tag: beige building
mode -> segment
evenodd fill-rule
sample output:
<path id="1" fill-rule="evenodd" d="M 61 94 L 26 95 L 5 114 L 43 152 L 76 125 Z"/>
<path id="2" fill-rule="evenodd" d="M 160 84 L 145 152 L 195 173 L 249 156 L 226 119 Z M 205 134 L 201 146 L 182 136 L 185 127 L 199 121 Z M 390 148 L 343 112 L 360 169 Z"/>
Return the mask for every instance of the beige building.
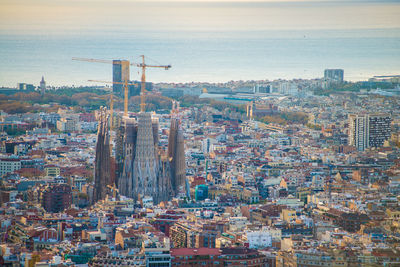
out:
<path id="1" fill-rule="evenodd" d="M 77 119 L 71 118 L 62 118 L 58 121 L 57 122 L 57 130 L 63 132 L 72 132 L 79 131 L 80 129 L 79 124 Z"/>
<path id="2" fill-rule="evenodd" d="M 283 209 L 281 213 L 281 219 L 289 223 L 296 221 L 297 217 L 296 215 L 296 211 L 294 210 L 287 209 Z"/>
<path id="3" fill-rule="evenodd" d="M 52 165 L 50 166 L 46 166 L 45 168 L 46 176 L 55 177 L 60 176 L 60 168 L 57 166 Z"/>

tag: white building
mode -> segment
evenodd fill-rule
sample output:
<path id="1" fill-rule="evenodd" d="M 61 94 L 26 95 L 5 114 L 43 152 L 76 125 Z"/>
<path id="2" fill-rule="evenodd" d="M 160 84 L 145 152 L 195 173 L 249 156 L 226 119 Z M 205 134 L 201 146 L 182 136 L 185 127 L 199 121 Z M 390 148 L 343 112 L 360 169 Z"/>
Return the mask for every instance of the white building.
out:
<path id="1" fill-rule="evenodd" d="M 349 118 L 349 145 L 354 146 L 360 151 L 364 151 L 368 146 L 368 130 L 367 117 L 362 115 L 361 116 L 357 115 L 350 115 Z"/>
<path id="2" fill-rule="evenodd" d="M 299 92 L 297 84 L 296 84 L 292 82 L 281 82 L 279 88 L 279 92 L 280 94 L 289 95 L 295 95 Z"/>
<path id="3" fill-rule="evenodd" d="M 21 169 L 21 162 L 19 159 L 11 158 L 2 158 L 4 159 L 0 159 L 0 174 L 1 176 L 8 173 L 11 173 L 17 170 Z"/>
<path id="4" fill-rule="evenodd" d="M 56 148 L 62 146 L 61 142 L 58 138 L 57 140 L 56 137 L 52 136 L 51 138 L 47 139 L 41 139 L 39 144 L 36 146 L 40 149 L 47 149 Z"/>
<path id="5" fill-rule="evenodd" d="M 207 154 L 208 153 L 212 152 L 212 146 L 218 142 L 214 139 L 210 138 L 207 138 L 202 141 L 202 149 L 203 153 Z"/>
<path id="6" fill-rule="evenodd" d="M 357 115 L 351 114 L 353 115 L 349 115 L 349 145 L 354 146 L 360 151 L 364 151 L 366 148 L 373 147 L 379 147 L 383 146 L 385 141 L 389 139 L 391 135 L 391 126 L 390 126 L 392 119 L 389 114 L 377 114 Z"/>
<path id="7" fill-rule="evenodd" d="M 244 229 L 249 223 L 248 219 L 245 217 L 231 217 L 229 220 L 229 230 L 234 231 L 240 231 Z"/>
<path id="8" fill-rule="evenodd" d="M 80 129 L 83 131 L 96 131 L 98 126 L 98 122 L 97 121 L 95 122 L 80 122 Z"/>
<path id="9" fill-rule="evenodd" d="M 325 180 L 323 176 L 318 175 L 314 175 L 312 178 L 312 188 L 315 189 L 319 190 L 323 190 L 325 184 Z"/>
<path id="10" fill-rule="evenodd" d="M 144 208 L 152 208 L 154 203 L 153 202 L 153 198 L 150 196 L 144 196 L 142 199 L 142 203 Z"/>
<path id="11" fill-rule="evenodd" d="M 272 238 L 271 234 L 268 230 L 262 229 L 261 230 L 253 231 L 246 231 L 247 241 L 249 244 L 249 248 L 254 249 L 260 249 L 270 247 L 272 246 Z"/>

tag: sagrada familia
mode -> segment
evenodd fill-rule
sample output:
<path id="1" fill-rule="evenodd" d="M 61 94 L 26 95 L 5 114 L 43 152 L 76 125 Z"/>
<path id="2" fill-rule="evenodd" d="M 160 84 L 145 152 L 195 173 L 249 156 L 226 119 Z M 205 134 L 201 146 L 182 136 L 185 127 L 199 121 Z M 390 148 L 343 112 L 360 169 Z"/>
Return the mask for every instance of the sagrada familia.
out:
<path id="1" fill-rule="evenodd" d="M 154 205 L 169 200 L 177 194 L 184 185 L 186 172 L 185 165 L 184 143 L 183 134 L 180 124 L 180 119 L 175 113 L 177 105 L 174 101 L 171 117 L 171 123 L 167 154 L 158 145 L 159 138 L 158 134 L 159 130 L 159 126 L 158 119 L 152 116 L 150 112 L 141 112 L 134 118 L 124 116 L 121 120 L 120 126 L 117 127 L 115 145 L 115 168 L 111 168 L 110 147 L 109 141 L 108 120 L 105 109 L 102 108 L 98 130 L 98 139 L 96 148 L 95 171 L 95 183 L 93 192 L 93 201 L 95 202 L 106 197 L 107 191 L 114 186 L 118 187 L 119 194 L 137 200 L 143 197 L 152 197 Z M 110 170 L 115 169 L 115 179 L 112 179 L 113 175 Z"/>
<path id="2" fill-rule="evenodd" d="M 113 179 L 111 171 L 111 150 L 110 145 L 109 122 L 109 115 L 106 108 L 102 107 L 98 114 L 98 134 L 96 147 L 95 164 L 95 186 L 93 190 L 92 202 L 94 203 L 100 200 L 105 198 L 109 190 L 108 187 L 113 184 Z"/>

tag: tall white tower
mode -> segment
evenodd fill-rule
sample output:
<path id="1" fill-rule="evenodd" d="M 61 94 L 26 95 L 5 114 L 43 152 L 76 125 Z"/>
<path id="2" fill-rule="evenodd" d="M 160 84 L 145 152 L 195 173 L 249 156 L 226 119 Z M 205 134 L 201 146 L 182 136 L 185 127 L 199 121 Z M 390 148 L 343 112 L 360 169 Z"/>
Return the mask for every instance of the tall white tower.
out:
<path id="1" fill-rule="evenodd" d="M 390 125 L 392 120 L 389 114 L 375 114 L 355 115 L 351 114 L 353 115 L 349 115 L 349 145 L 355 146 L 359 151 L 363 151 L 367 148 L 372 147 L 379 147 L 383 146 L 384 142 L 390 138 L 391 134 L 391 130 Z"/>
<path id="2" fill-rule="evenodd" d="M 360 151 L 364 151 L 368 146 L 368 121 L 366 116 L 364 115 L 350 115 L 349 118 L 349 145 L 354 146 Z"/>

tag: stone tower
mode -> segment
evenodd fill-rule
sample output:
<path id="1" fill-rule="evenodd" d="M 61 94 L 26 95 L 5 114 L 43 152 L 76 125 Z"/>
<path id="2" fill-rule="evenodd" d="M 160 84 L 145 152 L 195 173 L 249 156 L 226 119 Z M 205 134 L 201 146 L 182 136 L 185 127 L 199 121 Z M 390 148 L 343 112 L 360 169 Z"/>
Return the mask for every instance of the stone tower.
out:
<path id="1" fill-rule="evenodd" d="M 46 90 L 46 83 L 44 79 L 44 76 L 42 76 L 42 78 L 40 82 L 40 91 L 43 96 Z"/>
<path id="2" fill-rule="evenodd" d="M 92 201 L 95 203 L 100 200 L 105 198 L 110 189 L 106 186 L 112 186 L 114 182 L 112 178 L 111 171 L 110 141 L 109 126 L 109 115 L 106 108 L 101 108 L 99 113 L 99 117 L 98 134 L 96 147 L 95 168 L 94 188 L 93 193 Z"/>
<path id="3" fill-rule="evenodd" d="M 135 197 L 139 194 L 143 196 L 147 195 L 152 196 L 154 201 L 157 197 L 158 193 L 157 186 L 158 164 L 156 156 L 156 149 L 154 145 L 155 142 L 153 134 L 153 128 L 151 116 L 151 113 L 141 112 L 138 117 L 138 127 L 135 156 L 133 163 L 133 189 L 136 194 Z"/>
<path id="4" fill-rule="evenodd" d="M 179 192 L 179 187 L 184 185 L 186 174 L 185 158 L 184 149 L 184 141 L 183 132 L 180 126 L 179 118 L 172 117 L 171 120 L 170 132 L 168 142 L 168 157 L 170 162 L 171 168 L 171 180 L 172 188 L 175 194 Z"/>
<path id="5" fill-rule="evenodd" d="M 119 183 L 119 179 L 122 175 L 124 163 L 124 144 L 125 126 L 123 123 L 122 117 L 118 116 L 115 116 L 116 120 L 115 129 L 116 129 L 115 148 L 115 170 L 116 168 L 115 175 L 115 183 L 118 187 Z"/>
<path id="6" fill-rule="evenodd" d="M 152 196 L 154 204 L 169 199 L 170 187 L 170 170 L 168 162 L 162 159 L 158 149 L 158 121 L 152 118 L 151 113 L 145 112 L 138 113 L 137 123 L 135 119 L 126 118 L 125 141 L 124 139 L 125 146 L 124 150 L 125 158 L 122 176 L 119 180 L 119 190 L 120 194 L 137 200 L 141 197 L 148 196 Z"/>
<path id="7" fill-rule="evenodd" d="M 125 129 L 123 145 L 124 146 L 123 150 L 124 158 L 122 170 L 122 176 L 118 180 L 118 186 L 120 194 L 126 196 L 134 196 L 132 182 L 133 167 L 133 163 L 135 156 L 135 151 L 137 136 L 137 123 L 135 119 L 131 118 L 124 118 L 125 122 Z"/>

